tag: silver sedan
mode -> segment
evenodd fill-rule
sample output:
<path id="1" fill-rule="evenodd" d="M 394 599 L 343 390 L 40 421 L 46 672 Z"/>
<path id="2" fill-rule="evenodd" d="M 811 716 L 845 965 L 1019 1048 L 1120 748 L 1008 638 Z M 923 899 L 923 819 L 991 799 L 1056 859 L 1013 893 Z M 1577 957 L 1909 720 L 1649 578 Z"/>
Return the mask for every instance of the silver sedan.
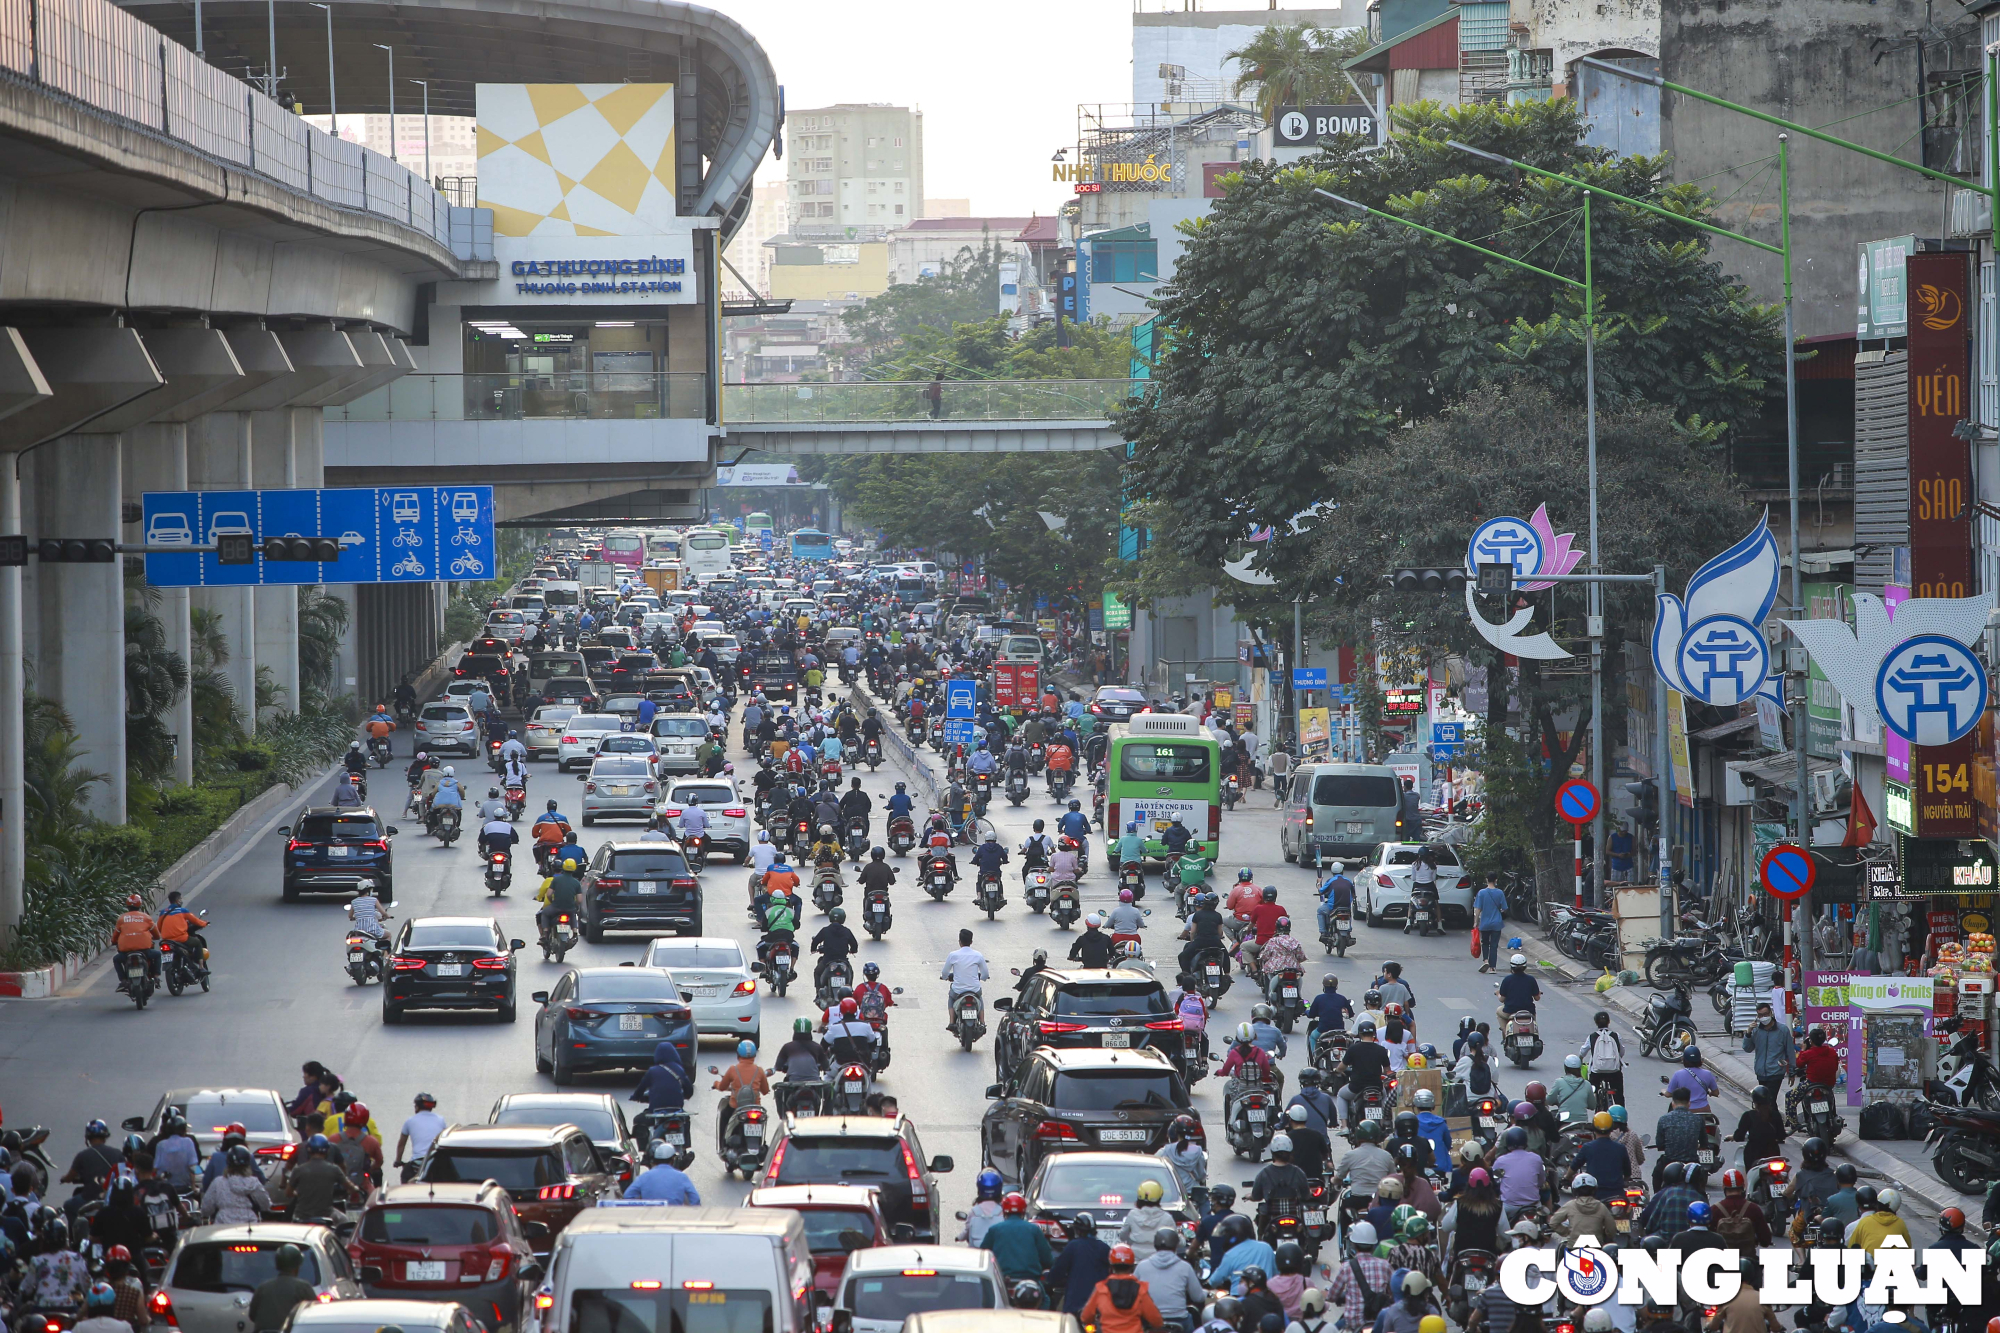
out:
<path id="1" fill-rule="evenodd" d="M 581 819 L 586 826 L 603 817 L 626 817 L 650 819 L 658 797 L 658 783 L 653 775 L 650 761 L 644 755 L 604 755 L 595 759 L 584 778 Z"/>

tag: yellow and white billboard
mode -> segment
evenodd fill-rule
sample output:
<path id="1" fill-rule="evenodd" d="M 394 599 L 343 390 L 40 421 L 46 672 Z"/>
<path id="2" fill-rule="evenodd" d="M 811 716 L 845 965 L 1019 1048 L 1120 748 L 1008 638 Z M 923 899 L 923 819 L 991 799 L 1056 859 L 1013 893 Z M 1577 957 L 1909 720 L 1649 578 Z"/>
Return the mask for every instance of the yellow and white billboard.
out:
<path id="1" fill-rule="evenodd" d="M 676 210 L 675 182 L 674 84 L 478 84 L 476 94 L 479 205 L 493 210 L 495 236 L 650 236 L 672 231 Z"/>

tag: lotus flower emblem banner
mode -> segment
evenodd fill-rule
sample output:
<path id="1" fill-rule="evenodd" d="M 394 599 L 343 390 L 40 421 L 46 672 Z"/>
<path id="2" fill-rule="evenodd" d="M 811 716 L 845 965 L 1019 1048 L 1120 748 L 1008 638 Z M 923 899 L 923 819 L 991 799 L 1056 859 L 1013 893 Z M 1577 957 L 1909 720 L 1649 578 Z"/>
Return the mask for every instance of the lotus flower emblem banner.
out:
<path id="1" fill-rule="evenodd" d="M 1475 579 L 1481 564 L 1511 564 L 1517 591 L 1534 592 L 1555 586 L 1548 577 L 1567 575 L 1582 561 L 1583 552 L 1573 549 L 1574 533 L 1555 534 L 1544 504 L 1528 520 L 1507 516 L 1486 520 L 1473 533 L 1467 547 L 1466 566 L 1469 577 L 1465 591 L 1468 613 L 1476 629 L 1490 645 L 1512 655 L 1538 660 L 1556 660 L 1573 656 L 1544 632 L 1528 635 L 1518 633 L 1533 619 L 1534 607 L 1519 608 L 1505 624 L 1495 625 L 1479 614 L 1475 597 Z"/>
<path id="2" fill-rule="evenodd" d="M 1684 600 L 1667 593 L 1658 595 L 1652 651 L 1655 668 L 1670 687 L 1698 701 L 1717 706 L 1733 706 L 1754 697 L 1769 675 L 1770 655 L 1761 627 L 1776 601 L 1782 564 L 1766 515 L 1745 538 L 1704 564 L 1689 580 Z"/>

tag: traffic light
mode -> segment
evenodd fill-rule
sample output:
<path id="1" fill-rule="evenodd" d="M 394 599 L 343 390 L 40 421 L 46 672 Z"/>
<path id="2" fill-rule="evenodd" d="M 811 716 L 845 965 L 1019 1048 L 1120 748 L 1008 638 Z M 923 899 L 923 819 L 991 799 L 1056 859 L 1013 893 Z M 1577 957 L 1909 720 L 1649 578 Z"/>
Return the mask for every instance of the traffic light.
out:
<path id="1" fill-rule="evenodd" d="M 217 563 L 224 566 L 238 566 L 254 564 L 255 557 L 252 537 L 247 534 L 217 534 L 215 538 Z"/>
<path id="2" fill-rule="evenodd" d="M 0 567 L 19 567 L 26 565 L 28 553 L 28 541 L 23 535 L 0 536 Z"/>
<path id="3" fill-rule="evenodd" d="M 335 562 L 340 558 L 341 546 L 336 538 L 288 536 L 266 538 L 262 544 L 261 553 L 267 562 Z"/>
<path id="4" fill-rule="evenodd" d="M 1649 779 L 1624 784 L 1625 790 L 1635 799 L 1631 815 L 1639 826 L 1650 829 L 1657 825 L 1659 815 L 1658 802 L 1658 789 L 1656 783 Z"/>
<path id="5" fill-rule="evenodd" d="M 35 552 L 43 563 L 113 563 L 117 560 L 116 543 L 113 539 L 79 539 L 45 538 L 38 541 Z"/>
<path id="6" fill-rule="evenodd" d="M 1391 583 L 1398 593 L 1422 593 L 1461 592 L 1468 580 L 1463 568 L 1415 568 L 1402 567 L 1392 570 Z"/>

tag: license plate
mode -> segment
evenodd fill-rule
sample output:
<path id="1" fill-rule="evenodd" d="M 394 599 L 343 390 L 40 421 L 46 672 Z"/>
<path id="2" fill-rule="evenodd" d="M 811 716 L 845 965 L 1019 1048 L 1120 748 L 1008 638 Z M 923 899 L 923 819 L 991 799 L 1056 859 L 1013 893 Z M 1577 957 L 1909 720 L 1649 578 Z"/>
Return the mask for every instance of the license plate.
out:
<path id="1" fill-rule="evenodd" d="M 1281 994 L 1283 998 L 1292 999 L 1297 999 L 1299 995 L 1298 987 L 1293 986 L 1286 986 L 1281 988 Z"/>
<path id="2" fill-rule="evenodd" d="M 844 1091 L 851 1093 L 859 1093 L 865 1091 L 865 1083 L 861 1081 L 846 1081 L 844 1084 Z"/>
<path id="3" fill-rule="evenodd" d="M 336 844 L 330 845 L 327 849 L 327 854 L 331 857 L 348 857 L 351 853 L 351 849 L 346 846 Z"/>
<path id="4" fill-rule="evenodd" d="M 948 876 L 942 875 L 937 875 L 933 877 L 933 886 L 942 887 L 948 883 Z"/>
<path id="5" fill-rule="evenodd" d="M 1129 1048 L 1131 1044 L 1131 1037 L 1129 1033 L 1117 1032 L 1107 1032 L 1102 1035 L 1102 1047 L 1120 1049 Z"/>
<path id="6" fill-rule="evenodd" d="M 1379 1106 L 1369 1106 L 1364 1108 L 1363 1113 L 1363 1118 L 1369 1120 L 1379 1120 L 1383 1117 Z"/>
<path id="7" fill-rule="evenodd" d="M 658 891 L 658 883 L 654 881 L 639 881 L 635 886 L 637 893 L 644 895 L 656 895 Z"/>
<path id="8" fill-rule="evenodd" d="M 687 1142 L 687 1133 L 677 1130 L 666 1133 L 663 1137 L 666 1141 L 677 1146 L 685 1146 Z"/>
<path id="9" fill-rule="evenodd" d="M 1712 1166 L 1716 1164 L 1719 1155 L 1716 1151 L 1707 1149 L 1698 1150 L 1698 1158 L 1704 1166 Z"/>
<path id="10" fill-rule="evenodd" d="M 1205 966 L 1205 971 L 1208 976 L 1215 977 L 1220 975 L 1220 965 L 1212 963 Z"/>
<path id="11" fill-rule="evenodd" d="M 619 1031 L 643 1031 L 645 1024 L 644 1020 L 645 1016 L 640 1014 L 621 1014 L 619 1018 Z"/>
<path id="12" fill-rule="evenodd" d="M 631 788 L 627 785 L 607 785 L 605 791 L 607 795 L 625 796 L 630 794 Z"/>
<path id="13" fill-rule="evenodd" d="M 1824 1114 L 1830 1112 L 1830 1103 L 1821 1101 L 1817 1101 L 1810 1104 L 1810 1112 L 1813 1114 Z"/>
<path id="14" fill-rule="evenodd" d="M 1326 1219 L 1325 1210 L 1309 1210 L 1304 1213 L 1304 1225 L 1312 1227 L 1324 1226 Z"/>
<path id="15" fill-rule="evenodd" d="M 763 1125 L 759 1122 L 747 1122 L 743 1128 L 743 1134 L 746 1139 L 762 1139 L 764 1131 Z"/>
<path id="16" fill-rule="evenodd" d="M 441 1281 L 446 1280 L 447 1263 L 443 1261 L 410 1261 L 405 1263 L 407 1281 Z"/>
<path id="17" fill-rule="evenodd" d="M 1468 1295 L 1475 1295 L 1484 1291 L 1489 1283 L 1485 1277 L 1469 1273 L 1464 1279 L 1464 1287 Z"/>
<path id="18" fill-rule="evenodd" d="M 1366 822 L 1346 822 L 1345 827 L 1346 832 L 1351 836 L 1359 836 L 1368 834 L 1371 830 L 1371 825 Z"/>
<path id="19" fill-rule="evenodd" d="M 440 963 L 435 965 L 437 975 L 441 977 L 457 977 L 464 975 L 464 965 L 456 963 Z"/>
<path id="20" fill-rule="evenodd" d="M 1617 1221 L 1617 1228 L 1622 1233 L 1629 1233 L 1631 1229 L 1631 1222 L 1629 1218 L 1622 1218 Z"/>
<path id="21" fill-rule="evenodd" d="M 365 952 L 359 949 L 349 950 L 348 957 L 348 961 L 351 963 L 365 960 Z"/>
<path id="22" fill-rule="evenodd" d="M 1140 1129 L 1105 1129 L 1099 1131 L 1099 1139 L 1106 1142 L 1143 1142 L 1147 1137 L 1147 1131 Z"/>
<path id="23" fill-rule="evenodd" d="M 1247 1112 L 1247 1119 L 1254 1124 L 1260 1124 L 1265 1122 L 1267 1118 L 1267 1111 L 1261 1108 L 1250 1108 Z"/>

